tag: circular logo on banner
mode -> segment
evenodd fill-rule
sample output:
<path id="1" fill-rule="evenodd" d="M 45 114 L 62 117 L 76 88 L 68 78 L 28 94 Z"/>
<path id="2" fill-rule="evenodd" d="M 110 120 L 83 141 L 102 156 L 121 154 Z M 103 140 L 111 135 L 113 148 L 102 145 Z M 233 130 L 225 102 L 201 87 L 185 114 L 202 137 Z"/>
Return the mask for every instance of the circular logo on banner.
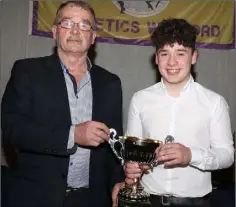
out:
<path id="1" fill-rule="evenodd" d="M 112 0 L 113 4 L 119 9 L 121 14 L 127 14 L 136 17 L 146 17 L 153 16 L 159 13 L 165 9 L 169 3 L 169 1 L 167 0 L 149 1 L 143 1 L 145 0 L 139 1 L 124 1 L 126 0 L 120 1 L 116 1 Z"/>

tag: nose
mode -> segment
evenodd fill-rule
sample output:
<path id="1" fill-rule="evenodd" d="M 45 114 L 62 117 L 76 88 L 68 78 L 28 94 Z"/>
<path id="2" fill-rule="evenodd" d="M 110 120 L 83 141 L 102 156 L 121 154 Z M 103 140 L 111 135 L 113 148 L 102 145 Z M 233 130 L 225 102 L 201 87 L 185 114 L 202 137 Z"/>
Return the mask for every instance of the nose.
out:
<path id="1" fill-rule="evenodd" d="M 168 61 L 168 65 L 173 65 L 177 64 L 177 60 L 175 56 L 176 55 L 170 55 Z"/>
<path id="2" fill-rule="evenodd" d="M 70 32 L 73 34 L 77 34 L 81 32 L 80 31 L 78 24 L 74 24 L 73 27 L 72 27 Z"/>

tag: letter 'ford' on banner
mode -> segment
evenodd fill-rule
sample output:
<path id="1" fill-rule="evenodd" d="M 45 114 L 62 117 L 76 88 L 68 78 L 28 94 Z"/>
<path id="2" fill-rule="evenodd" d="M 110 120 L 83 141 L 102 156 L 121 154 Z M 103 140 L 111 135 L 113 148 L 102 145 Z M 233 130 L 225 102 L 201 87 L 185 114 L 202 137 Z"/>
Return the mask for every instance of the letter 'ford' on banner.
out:
<path id="1" fill-rule="evenodd" d="M 187 20 L 198 28 L 199 32 L 197 39 L 197 48 L 203 48 L 226 49 L 235 49 L 235 23 L 234 19 L 235 11 L 235 1 L 205 0 L 193 0 L 189 1 L 183 0 L 177 0 L 135 1 L 91 0 L 89 2 L 94 9 L 96 14 L 98 42 L 103 42 L 119 44 L 124 44 L 148 46 L 151 46 L 150 36 L 155 28 L 161 20 L 171 17 L 174 18 L 182 18 Z M 52 38 L 51 28 L 57 9 L 62 2 L 58 1 L 32 1 L 30 8 L 30 15 L 31 19 L 30 26 L 30 34 L 33 35 Z"/>

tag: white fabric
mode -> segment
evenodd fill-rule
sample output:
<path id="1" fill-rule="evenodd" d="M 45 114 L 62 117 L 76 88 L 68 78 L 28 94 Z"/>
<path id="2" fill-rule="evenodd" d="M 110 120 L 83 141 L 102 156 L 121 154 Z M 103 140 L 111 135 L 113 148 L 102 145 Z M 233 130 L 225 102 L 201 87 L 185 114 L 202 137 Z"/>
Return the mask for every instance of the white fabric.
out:
<path id="1" fill-rule="evenodd" d="M 163 141 L 167 135 L 171 135 L 175 138 L 175 142 L 180 143 L 190 148 L 192 153 L 192 159 L 190 163 L 187 167 L 180 167 L 165 169 L 163 164 L 155 167 L 153 172 L 150 172 L 142 177 L 142 183 L 146 191 L 153 194 L 164 195 L 172 195 L 180 197 L 201 197 L 212 191 L 210 170 L 225 168 L 229 167 L 233 163 L 234 157 L 234 153 L 233 142 L 229 117 L 228 106 L 224 98 L 214 92 L 207 89 L 195 82 L 192 76 L 177 99 L 169 96 L 162 81 L 150 87 L 135 93 L 132 98 L 129 109 L 128 118 L 128 123 L 126 135 L 147 138 L 157 139 Z"/>

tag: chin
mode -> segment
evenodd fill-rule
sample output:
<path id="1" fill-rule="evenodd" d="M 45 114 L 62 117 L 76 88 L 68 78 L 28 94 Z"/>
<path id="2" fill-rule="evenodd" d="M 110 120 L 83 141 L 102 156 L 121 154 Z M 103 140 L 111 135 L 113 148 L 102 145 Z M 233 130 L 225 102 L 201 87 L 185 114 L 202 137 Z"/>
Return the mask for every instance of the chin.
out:
<path id="1" fill-rule="evenodd" d="M 182 79 L 177 76 L 167 76 L 166 79 L 167 81 L 172 82 L 177 82 L 181 80 Z"/>
<path id="2" fill-rule="evenodd" d="M 178 77 L 169 77 L 165 79 L 168 83 L 173 84 L 177 84 L 183 81 L 182 80 L 182 79 Z"/>
<path id="3" fill-rule="evenodd" d="M 83 48 L 74 47 L 70 47 L 72 48 L 68 48 L 67 51 L 74 53 L 79 53 L 85 50 L 81 49 Z"/>

